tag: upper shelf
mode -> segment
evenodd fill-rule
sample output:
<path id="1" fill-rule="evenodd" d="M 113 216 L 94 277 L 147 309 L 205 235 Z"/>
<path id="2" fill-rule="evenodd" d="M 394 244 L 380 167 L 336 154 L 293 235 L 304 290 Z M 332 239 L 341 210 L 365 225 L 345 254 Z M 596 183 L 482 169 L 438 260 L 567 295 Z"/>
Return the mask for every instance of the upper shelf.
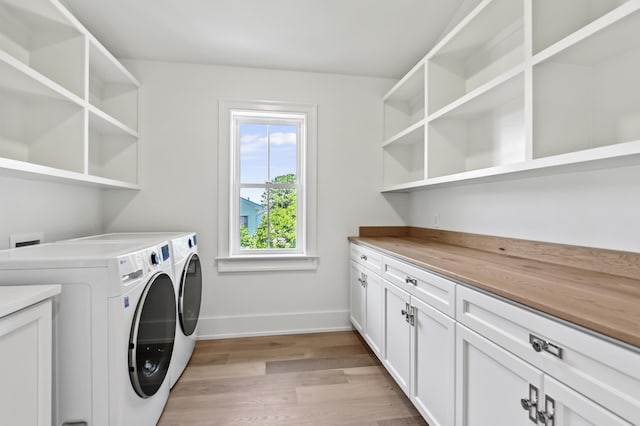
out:
<path id="1" fill-rule="evenodd" d="M 109 171 L 109 175 L 126 177 L 121 180 L 106 178 L 93 172 L 96 168 L 89 164 L 91 139 L 98 135 L 105 139 L 118 138 L 137 145 L 138 111 L 138 81 L 56 0 L 0 0 L 0 173 L 66 181 L 75 181 L 101 186 L 137 189 L 137 146 L 134 154 L 127 157 L 136 161 L 116 162 L 112 169 L 122 166 L 133 170 Z M 106 154 L 102 154 L 102 163 L 107 163 Z"/>
<path id="2" fill-rule="evenodd" d="M 388 92 L 383 99 L 384 109 L 384 139 L 387 141 L 411 129 L 425 117 L 425 110 L 424 106 L 425 98 L 425 70 L 424 63 L 420 63 L 413 68 L 409 73 Z"/>
<path id="3" fill-rule="evenodd" d="M 68 20 L 62 8 L 57 6 L 55 2 L 39 1 L 0 0 L 0 50 L 80 97 L 84 97 L 84 86 L 83 66 L 85 58 L 84 35 L 74 24 Z"/>
<path id="4" fill-rule="evenodd" d="M 531 1 L 483 0 L 412 69 L 385 97 L 385 133 L 383 139 L 383 192 L 404 191 L 438 185 L 515 173 L 541 174 L 555 168 L 582 170 L 598 167 L 637 164 L 640 159 L 640 100 L 635 89 L 640 87 L 640 0 L 537 0 Z M 425 95 L 423 104 L 411 104 L 393 133 L 387 133 L 388 122 L 395 118 L 388 99 L 408 99 L 409 87 Z M 425 87 L 417 86 L 424 76 Z"/>
<path id="5" fill-rule="evenodd" d="M 493 0 L 483 2 L 427 55 L 428 71 L 428 113 L 431 114 L 466 95 L 509 70 L 521 66 L 524 62 L 523 2 L 510 0 Z"/>

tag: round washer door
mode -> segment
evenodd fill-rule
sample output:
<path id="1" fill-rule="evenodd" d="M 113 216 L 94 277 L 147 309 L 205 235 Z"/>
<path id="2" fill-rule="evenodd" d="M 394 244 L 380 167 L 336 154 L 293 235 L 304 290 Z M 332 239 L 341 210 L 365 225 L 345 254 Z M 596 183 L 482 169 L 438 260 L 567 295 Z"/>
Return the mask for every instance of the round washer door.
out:
<path id="1" fill-rule="evenodd" d="M 189 336 L 193 334 L 196 328 L 198 321 L 201 302 L 202 290 L 202 281 L 201 266 L 198 255 L 194 253 L 189 258 L 185 265 L 182 275 L 180 286 L 178 305 L 178 315 L 181 328 L 184 335 Z"/>
<path id="2" fill-rule="evenodd" d="M 153 396 L 161 386 L 168 371 L 174 345 L 176 325 L 176 312 L 175 295 L 171 278 L 165 273 L 159 273 L 154 276 L 146 286 L 137 306 L 131 331 L 129 345 L 129 373 L 132 385 L 139 396 L 146 398 Z"/>

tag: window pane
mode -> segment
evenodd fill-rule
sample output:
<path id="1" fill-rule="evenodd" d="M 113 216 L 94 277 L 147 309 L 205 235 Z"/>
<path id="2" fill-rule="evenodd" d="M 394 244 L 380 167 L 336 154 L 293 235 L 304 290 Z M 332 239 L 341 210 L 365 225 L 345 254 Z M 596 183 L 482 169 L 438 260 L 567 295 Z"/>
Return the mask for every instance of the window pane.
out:
<path id="1" fill-rule="evenodd" d="M 251 189 L 243 188 L 241 191 L 239 211 L 240 217 L 240 247 L 244 249 L 293 249 L 297 247 L 297 195 L 295 189 Z"/>
<path id="2" fill-rule="evenodd" d="M 297 240 L 297 196 L 295 189 L 269 189 L 268 233 L 264 228 L 261 237 L 267 239 L 269 248 L 284 248 L 291 249 L 296 248 Z M 262 224 L 266 225 L 265 220 Z M 257 231 L 260 235 L 261 230 Z"/>
<path id="3" fill-rule="evenodd" d="M 260 248 L 257 239 L 257 232 L 262 222 L 267 216 L 265 206 L 263 206 L 263 199 L 264 189 L 246 188 L 240 189 L 239 206 L 239 215 L 240 217 L 239 228 L 240 247 L 249 249 L 256 248 Z M 266 206 L 266 196 L 264 196 L 264 203 Z M 261 246 L 266 247 L 264 240 Z"/>
<path id="4" fill-rule="evenodd" d="M 289 125 L 272 125 L 270 128 L 270 176 L 273 182 L 277 182 L 276 177 L 286 175 L 292 175 L 294 179 L 291 183 L 295 182 L 295 177 L 297 173 L 297 126 Z"/>
<path id="5" fill-rule="evenodd" d="M 254 124 L 244 123 L 239 125 L 240 153 L 240 182 L 245 183 L 265 183 L 268 179 L 268 148 L 267 139 L 268 125 L 264 124 Z"/>

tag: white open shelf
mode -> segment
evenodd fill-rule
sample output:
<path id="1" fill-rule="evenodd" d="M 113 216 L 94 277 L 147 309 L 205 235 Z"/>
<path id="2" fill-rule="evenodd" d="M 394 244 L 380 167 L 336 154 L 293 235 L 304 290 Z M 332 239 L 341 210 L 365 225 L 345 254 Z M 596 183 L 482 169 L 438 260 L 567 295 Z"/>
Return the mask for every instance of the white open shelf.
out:
<path id="1" fill-rule="evenodd" d="M 430 122 L 428 128 L 427 156 L 428 160 L 428 178 L 438 177 L 451 174 L 526 161 L 526 153 L 524 102 L 524 77 L 521 73 L 508 80 L 444 115 Z"/>
<path id="2" fill-rule="evenodd" d="M 438 185 L 510 174 L 540 175 L 551 169 L 580 170 L 640 163 L 640 0 L 484 0 L 428 53 L 422 61 L 392 91 L 397 91 L 426 63 L 425 118 L 413 122 L 394 133 L 383 135 L 383 192 L 406 191 Z"/>
<path id="3" fill-rule="evenodd" d="M 37 93 L 37 91 L 25 92 L 8 87 L 0 87 L 0 157 L 76 172 L 82 172 L 84 168 L 82 158 L 78 153 L 83 151 L 83 110 L 80 106 L 61 97 L 51 96 L 54 92 Z"/>
<path id="4" fill-rule="evenodd" d="M 390 139 L 407 130 L 425 118 L 425 71 L 424 64 L 421 63 L 416 66 L 397 84 L 391 89 L 383 99 L 384 109 L 384 137 L 385 141 Z"/>
<path id="5" fill-rule="evenodd" d="M 538 158 L 640 140 L 640 60 L 640 10 L 571 46 L 535 66 L 533 70 L 534 95 L 533 100 L 533 157 Z"/>
<path id="6" fill-rule="evenodd" d="M 428 113 L 430 114 L 448 105 L 511 69 L 522 65 L 524 61 L 524 53 L 523 2 L 510 0 L 493 0 L 483 2 L 447 36 L 437 45 L 427 57 L 428 65 Z"/>
<path id="7" fill-rule="evenodd" d="M 100 109 L 132 129 L 137 129 L 138 103 L 138 93 L 139 83 L 110 53 L 95 40 L 91 38 L 89 52 L 89 98 L 90 104 Z"/>
<path id="8" fill-rule="evenodd" d="M 90 111 L 89 118 L 88 171 L 90 175 L 128 182 L 137 182 L 138 148 L 136 136 L 132 135 L 130 131 L 115 125 L 110 117 Z"/>
<path id="9" fill-rule="evenodd" d="M 84 183 L 106 187 L 138 189 L 138 149 L 137 145 L 138 83 L 57 0 L 0 0 L 0 174 Z M 93 89 L 89 92 L 85 89 L 89 86 Z"/>
<path id="10" fill-rule="evenodd" d="M 533 0 L 532 4 L 533 10 L 533 53 L 536 54 L 605 15 L 630 0 Z"/>
<path id="11" fill-rule="evenodd" d="M 385 145 L 383 149 L 383 185 L 386 186 L 402 184 L 419 181 L 424 179 L 425 161 L 425 146 L 424 142 L 425 130 L 424 124 L 415 128 L 404 137 L 397 140 L 393 143 Z"/>
<path id="12" fill-rule="evenodd" d="M 44 1 L 6 0 L 0 0 L 0 50 L 7 54 L 80 97 L 84 97 L 84 90 L 85 84 L 83 66 L 85 59 L 84 36 L 73 23 L 68 21 L 64 15 L 54 2 Z"/>

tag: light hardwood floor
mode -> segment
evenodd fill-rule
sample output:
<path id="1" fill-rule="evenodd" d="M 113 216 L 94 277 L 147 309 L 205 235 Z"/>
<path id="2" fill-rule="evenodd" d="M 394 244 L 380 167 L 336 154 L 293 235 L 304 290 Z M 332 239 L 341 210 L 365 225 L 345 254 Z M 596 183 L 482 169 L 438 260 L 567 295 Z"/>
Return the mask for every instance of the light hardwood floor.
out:
<path id="1" fill-rule="evenodd" d="M 390 426 L 427 425 L 375 356 L 355 332 L 325 333 L 199 341 L 189 365 L 173 389 L 159 425 L 355 425 Z"/>

